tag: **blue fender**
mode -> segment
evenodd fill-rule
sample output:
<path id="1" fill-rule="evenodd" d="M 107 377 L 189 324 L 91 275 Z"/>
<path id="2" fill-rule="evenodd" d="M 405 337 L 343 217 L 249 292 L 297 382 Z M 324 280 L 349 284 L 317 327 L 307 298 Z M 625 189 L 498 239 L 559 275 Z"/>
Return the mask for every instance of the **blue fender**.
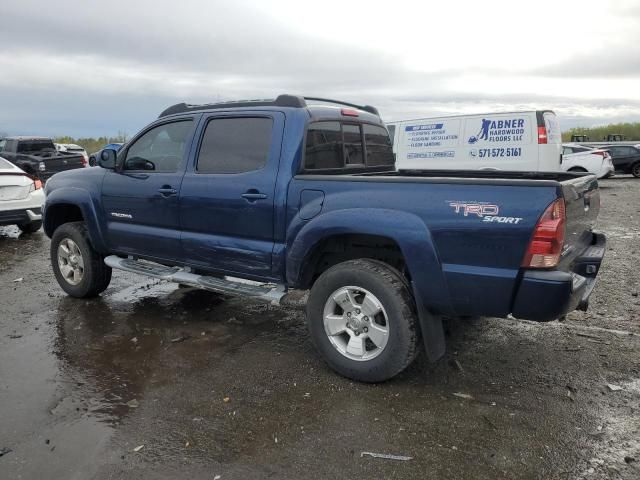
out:
<path id="1" fill-rule="evenodd" d="M 427 355 L 432 362 L 444 355 L 445 347 L 444 332 L 440 315 L 453 314 L 445 277 L 430 233 L 424 222 L 415 214 L 400 211 L 385 209 L 356 208 L 331 211 L 320 215 L 305 223 L 296 234 L 294 228 L 289 231 L 286 275 L 288 284 L 295 285 L 300 283 L 305 261 L 320 242 L 332 236 L 348 234 L 367 234 L 381 236 L 391 239 L 397 243 L 404 257 L 412 282 L 412 287 Z M 292 226 L 300 223 L 293 221 Z"/>
<path id="2" fill-rule="evenodd" d="M 45 232 L 50 238 L 54 233 L 48 228 L 46 218 L 47 210 L 56 205 L 64 204 L 77 206 L 82 212 L 92 245 L 96 251 L 103 253 L 108 253 L 106 242 L 105 228 L 97 220 L 103 217 L 96 211 L 96 202 L 89 191 L 75 187 L 64 187 L 58 188 L 47 194 L 43 212 L 44 218 Z"/>

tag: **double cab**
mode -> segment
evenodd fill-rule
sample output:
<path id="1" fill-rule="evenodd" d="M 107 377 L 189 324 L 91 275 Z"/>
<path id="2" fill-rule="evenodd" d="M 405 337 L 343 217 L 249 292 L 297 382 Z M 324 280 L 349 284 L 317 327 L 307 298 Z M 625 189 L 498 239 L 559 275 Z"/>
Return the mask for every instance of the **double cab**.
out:
<path id="1" fill-rule="evenodd" d="M 605 236 L 592 230 L 599 210 L 599 191 L 595 175 L 558 172 L 459 171 L 397 170 L 388 132 L 375 107 L 283 94 L 274 100 L 198 105 L 177 104 L 169 108 L 117 152 L 107 149 L 100 153 L 99 167 L 60 173 L 47 181 L 43 228 L 51 240 L 51 266 L 60 285 L 69 295 L 81 298 L 98 295 L 108 287 L 113 267 L 218 292 L 280 302 L 290 289 L 310 290 L 306 308 L 309 333 L 322 358 L 338 373 L 361 382 L 386 381 L 406 368 L 423 346 L 430 360 L 435 361 L 446 353 L 442 317 L 481 315 L 550 321 L 576 309 L 586 309 L 605 251 Z"/>

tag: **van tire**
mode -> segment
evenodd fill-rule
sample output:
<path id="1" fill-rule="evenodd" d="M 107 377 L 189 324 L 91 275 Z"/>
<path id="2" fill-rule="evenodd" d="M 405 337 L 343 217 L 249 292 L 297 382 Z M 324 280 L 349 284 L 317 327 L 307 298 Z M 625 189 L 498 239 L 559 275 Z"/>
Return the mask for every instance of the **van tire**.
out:
<path id="1" fill-rule="evenodd" d="M 51 263 L 57 281 L 61 288 L 69 295 L 76 298 L 88 298 L 95 297 L 106 289 L 110 282 L 113 270 L 104 263 L 104 257 L 93 249 L 90 241 L 85 222 L 69 222 L 62 225 L 55 230 L 52 236 L 50 250 Z M 69 273 L 65 275 L 62 271 L 60 256 L 64 256 L 70 245 L 74 255 L 74 265 L 78 265 L 78 257 L 83 267 L 74 270 L 81 272 L 77 277 Z"/>
<path id="2" fill-rule="evenodd" d="M 340 375 L 358 381 L 372 383 L 388 380 L 404 370 L 415 358 L 419 350 L 419 331 L 415 303 L 407 284 L 398 271 L 381 262 L 367 259 L 358 259 L 343 262 L 333 266 L 321 274 L 312 287 L 307 304 L 307 322 L 312 341 L 325 362 Z M 341 333 L 330 335 L 327 330 L 325 314 L 338 319 L 345 319 L 347 325 Z M 348 290 L 358 292 L 344 310 L 334 299 L 341 291 Z M 368 307 L 361 302 L 367 297 L 381 309 L 373 318 L 367 318 Z M 357 344 L 362 341 L 362 355 L 354 355 L 348 351 L 352 341 Z M 386 330 L 386 343 L 379 347 L 380 337 L 369 336 L 375 331 L 379 332 L 381 328 Z M 349 309 L 353 312 L 350 321 L 346 316 Z M 355 321 L 359 323 L 357 327 L 348 324 Z M 379 343 L 374 343 L 373 338 Z"/>

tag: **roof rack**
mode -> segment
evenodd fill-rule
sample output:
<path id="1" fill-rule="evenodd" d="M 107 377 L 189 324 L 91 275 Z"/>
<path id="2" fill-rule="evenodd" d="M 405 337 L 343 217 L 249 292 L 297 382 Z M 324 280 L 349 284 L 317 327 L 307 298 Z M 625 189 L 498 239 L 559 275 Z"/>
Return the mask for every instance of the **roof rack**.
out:
<path id="1" fill-rule="evenodd" d="M 219 109 L 233 107 L 252 107 L 273 106 L 299 108 L 303 108 L 307 107 L 306 100 L 318 101 L 348 106 L 366 111 L 375 115 L 379 115 L 378 110 L 372 106 L 360 106 L 355 104 L 334 100 L 315 97 L 306 97 L 284 94 L 278 96 L 275 100 L 264 100 L 260 99 L 222 102 L 209 104 L 195 105 L 184 103 L 179 103 L 171 106 L 160 113 L 159 118 L 174 114 L 213 109 Z"/>

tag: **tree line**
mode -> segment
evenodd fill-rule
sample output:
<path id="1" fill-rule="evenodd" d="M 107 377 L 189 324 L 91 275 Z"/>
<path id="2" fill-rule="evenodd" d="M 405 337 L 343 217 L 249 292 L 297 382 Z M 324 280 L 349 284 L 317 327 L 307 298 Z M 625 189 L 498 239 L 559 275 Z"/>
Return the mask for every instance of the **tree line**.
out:
<path id="1" fill-rule="evenodd" d="M 620 123 L 588 128 L 573 128 L 562 133 L 562 137 L 563 141 L 570 141 L 572 135 L 584 135 L 588 136 L 590 141 L 599 141 L 606 140 L 607 135 L 612 134 L 622 134 L 626 140 L 640 140 L 640 122 L 636 122 L 632 123 Z"/>
<path id="2" fill-rule="evenodd" d="M 76 137 L 66 136 L 56 137 L 53 139 L 55 143 L 64 143 L 75 144 L 81 146 L 89 153 L 93 153 L 99 150 L 109 143 L 126 143 L 129 138 L 125 132 L 119 132 L 117 136 L 113 136 L 109 137 L 105 136 L 101 136 L 96 138 L 92 137 L 74 138 Z"/>

